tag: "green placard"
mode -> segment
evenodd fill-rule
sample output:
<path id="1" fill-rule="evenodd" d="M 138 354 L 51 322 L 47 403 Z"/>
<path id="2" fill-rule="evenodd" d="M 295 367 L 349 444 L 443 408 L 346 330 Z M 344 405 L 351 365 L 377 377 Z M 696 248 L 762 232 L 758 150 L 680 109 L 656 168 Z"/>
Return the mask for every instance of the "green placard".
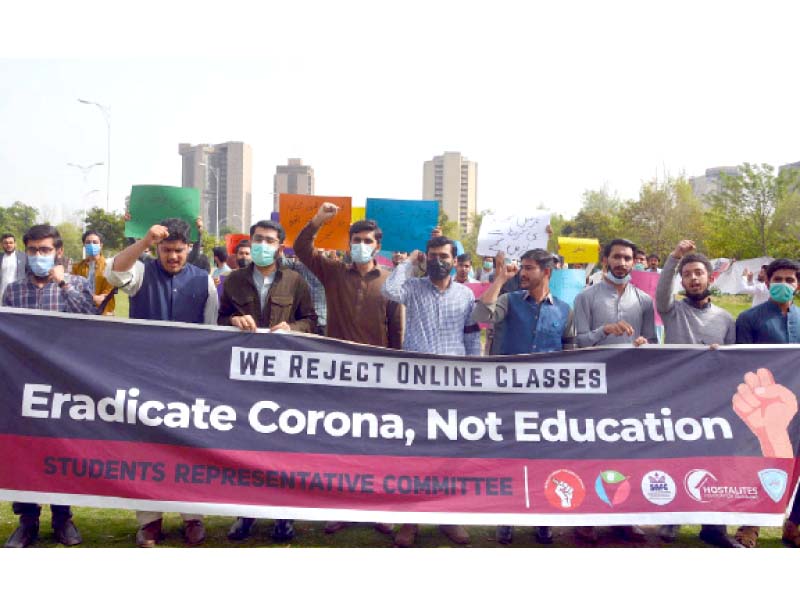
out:
<path id="1" fill-rule="evenodd" d="M 200 213 L 200 197 L 199 190 L 195 188 L 190 188 L 155 185 L 134 185 L 131 191 L 129 210 L 131 218 L 125 225 L 125 237 L 144 238 L 152 225 L 168 218 L 178 218 L 187 222 L 191 228 L 191 240 L 198 240 L 198 233 L 195 222 Z"/>

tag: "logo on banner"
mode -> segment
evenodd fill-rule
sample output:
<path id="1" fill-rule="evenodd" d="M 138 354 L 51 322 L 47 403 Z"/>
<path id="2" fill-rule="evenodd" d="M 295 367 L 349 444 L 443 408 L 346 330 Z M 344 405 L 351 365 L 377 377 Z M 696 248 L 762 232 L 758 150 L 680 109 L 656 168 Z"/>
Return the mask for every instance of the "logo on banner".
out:
<path id="1" fill-rule="evenodd" d="M 759 479 L 764 489 L 770 498 L 776 503 L 780 502 L 786 490 L 788 481 L 788 476 L 785 471 L 777 469 L 765 469 L 758 472 Z"/>
<path id="2" fill-rule="evenodd" d="M 567 511 L 573 510 L 580 506 L 585 499 L 586 491 L 585 487 L 580 477 L 572 471 L 565 469 L 560 469 L 550 474 L 545 483 L 545 496 L 552 506 Z"/>
<path id="3" fill-rule="evenodd" d="M 615 507 L 621 504 L 629 497 L 631 488 L 628 477 L 617 471 L 611 470 L 607 470 L 600 473 L 595 482 L 595 490 L 600 500 L 612 507 Z"/>
<path id="4" fill-rule="evenodd" d="M 650 471 L 644 475 L 641 484 L 642 492 L 645 498 L 650 502 L 656 505 L 662 506 L 670 503 L 676 496 L 677 492 L 674 481 L 669 474 L 662 471 Z"/>
<path id="5" fill-rule="evenodd" d="M 731 486 L 718 483 L 718 479 L 710 471 L 703 469 L 694 469 L 686 474 L 684 481 L 684 486 L 687 493 L 692 499 L 702 503 L 707 503 L 713 500 L 758 500 L 758 489 L 754 486 Z"/>

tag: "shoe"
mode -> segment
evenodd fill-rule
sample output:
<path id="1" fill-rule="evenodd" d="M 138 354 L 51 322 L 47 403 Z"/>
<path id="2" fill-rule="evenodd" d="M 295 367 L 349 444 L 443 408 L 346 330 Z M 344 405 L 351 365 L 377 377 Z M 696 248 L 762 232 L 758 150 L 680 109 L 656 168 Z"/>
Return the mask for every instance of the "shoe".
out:
<path id="1" fill-rule="evenodd" d="M 710 527 L 702 527 L 699 536 L 700 539 L 709 545 L 721 548 L 742 548 L 746 547 L 738 538 L 738 531 L 737 534 L 737 539 L 729 538 L 726 532 L 726 528 Z M 753 546 L 755 548 L 755 541 Z"/>
<path id="2" fill-rule="evenodd" d="M 19 525 L 5 543 L 5 548 L 24 548 L 29 546 L 37 540 L 39 529 L 39 519 L 34 517 L 21 516 Z"/>
<path id="3" fill-rule="evenodd" d="M 247 539 L 251 534 L 255 519 L 246 517 L 238 517 L 229 530 L 227 536 L 228 539 L 234 541 L 241 541 Z"/>
<path id="4" fill-rule="evenodd" d="M 540 526 L 536 529 L 535 538 L 539 544 L 548 545 L 553 543 L 553 535 L 552 528 L 548 526 Z"/>
<path id="5" fill-rule="evenodd" d="M 206 540 L 206 533 L 202 520 L 190 520 L 184 522 L 184 537 L 186 545 L 200 545 Z"/>
<path id="6" fill-rule="evenodd" d="M 581 527 L 575 527 L 575 533 L 579 540 L 588 543 L 595 543 L 599 540 L 595 528 L 592 526 L 583 526 Z"/>
<path id="7" fill-rule="evenodd" d="M 380 533 L 388 535 L 394 535 L 394 528 L 392 525 L 384 523 L 374 523 L 373 528 Z"/>
<path id="8" fill-rule="evenodd" d="M 469 534 L 463 526 L 459 525 L 440 525 L 439 527 L 440 531 L 454 543 L 461 545 L 465 545 L 470 543 L 470 538 Z"/>
<path id="9" fill-rule="evenodd" d="M 501 544 L 508 545 L 512 543 L 513 539 L 513 526 L 497 526 L 496 531 L 496 541 Z"/>
<path id="10" fill-rule="evenodd" d="M 788 519 L 783 523 L 782 540 L 785 545 L 792 547 L 800 547 L 800 530 L 797 524 Z"/>
<path id="11" fill-rule="evenodd" d="M 324 533 L 328 534 L 332 534 L 337 532 L 350 526 L 350 522 L 332 521 L 331 522 L 327 522 L 324 529 Z"/>
<path id="12" fill-rule="evenodd" d="M 735 535 L 735 540 L 743 547 L 752 548 L 756 547 L 760 531 L 760 527 L 756 526 L 740 526 Z"/>
<path id="13" fill-rule="evenodd" d="M 638 526 L 632 525 L 630 526 L 616 526 L 612 528 L 614 534 L 630 542 L 639 543 L 646 541 L 646 533 Z"/>
<path id="14" fill-rule="evenodd" d="M 675 542 L 677 538 L 680 529 L 680 525 L 661 525 L 658 530 L 658 535 L 664 542 L 671 543 Z"/>
<path id="15" fill-rule="evenodd" d="M 292 540 L 295 536 L 295 531 L 293 525 L 293 520 L 276 520 L 272 531 L 271 538 L 277 542 L 286 542 Z"/>
<path id="16" fill-rule="evenodd" d="M 138 547 L 147 548 L 153 548 L 156 544 L 164 539 L 164 536 L 162 532 L 162 520 L 159 519 L 139 528 L 136 535 L 136 543 Z"/>
<path id="17" fill-rule="evenodd" d="M 53 522 L 52 525 L 54 537 L 59 543 L 65 546 L 73 546 L 82 543 L 82 538 L 80 533 L 71 518 L 58 522 Z"/>
<path id="18" fill-rule="evenodd" d="M 417 524 L 403 524 L 395 536 L 394 541 L 396 547 L 409 548 L 414 546 L 416 536 L 418 528 Z"/>

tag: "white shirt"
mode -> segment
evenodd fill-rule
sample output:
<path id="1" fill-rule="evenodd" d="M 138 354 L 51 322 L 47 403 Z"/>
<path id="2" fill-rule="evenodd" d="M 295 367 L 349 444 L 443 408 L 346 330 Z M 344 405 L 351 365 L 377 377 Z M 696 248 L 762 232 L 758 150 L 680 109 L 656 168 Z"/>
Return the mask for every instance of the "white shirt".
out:
<path id="1" fill-rule="evenodd" d="M 12 252 L 11 254 L 5 254 L 2 263 L 2 275 L 0 275 L 0 300 L 1 300 L 7 285 L 16 280 L 17 266 L 17 259 L 16 252 Z"/>
<path id="2" fill-rule="evenodd" d="M 742 275 L 742 281 L 740 289 L 740 293 L 741 293 L 753 296 L 752 305 L 753 307 L 765 302 L 770 299 L 769 287 L 764 283 L 754 279 L 751 284 L 748 282 L 746 277 Z"/>

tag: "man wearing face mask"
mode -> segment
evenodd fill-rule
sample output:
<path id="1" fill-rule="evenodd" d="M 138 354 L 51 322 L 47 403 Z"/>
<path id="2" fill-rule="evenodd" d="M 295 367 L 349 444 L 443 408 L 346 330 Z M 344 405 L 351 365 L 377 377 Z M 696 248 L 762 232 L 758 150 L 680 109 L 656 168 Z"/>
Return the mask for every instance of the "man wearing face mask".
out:
<path id="1" fill-rule="evenodd" d="M 383 285 L 383 295 L 390 300 L 406 306 L 406 332 L 403 343 L 403 350 L 441 355 L 477 356 L 481 354 L 480 329 L 471 316 L 475 302 L 473 292 L 465 286 L 453 281 L 450 274 L 456 257 L 456 247 L 454 241 L 442 236 L 435 236 L 428 240 L 426 255 L 415 249 L 406 261 L 394 270 Z M 441 525 L 440 530 L 456 544 L 468 544 L 470 540 L 468 532 L 461 525 Z M 414 545 L 418 525 L 408 524 L 402 527 L 395 538 L 395 543 L 403 548 Z M 427 276 L 420 278 L 413 275 L 416 264 L 421 264 L 424 258 Z"/>
<path id="2" fill-rule="evenodd" d="M 114 288 L 104 276 L 106 262 L 102 254 L 103 239 L 97 231 L 89 230 L 84 233 L 82 237 L 86 258 L 73 266 L 72 273 L 83 277 L 87 279 L 95 304 L 100 307 Z M 114 315 L 115 301 L 113 297 L 104 305 L 103 315 Z"/>
<path id="3" fill-rule="evenodd" d="M 234 271 L 225 279 L 217 323 L 222 326 L 232 325 L 245 332 L 254 332 L 259 328 L 275 331 L 295 331 L 307 333 L 315 331 L 317 318 L 307 283 L 296 271 L 278 267 L 286 235 L 284 229 L 279 223 L 269 220 L 261 220 L 250 228 L 250 247 L 252 263 L 246 267 Z M 255 518 L 239 517 L 229 531 L 228 538 L 234 540 L 243 540 L 249 537 Z M 284 542 L 293 539 L 295 534 L 292 520 L 276 520 L 272 533 L 273 541 Z"/>
<path id="4" fill-rule="evenodd" d="M 476 278 L 481 282 L 490 282 L 492 277 L 494 273 L 494 260 L 490 257 L 484 257 L 483 260 L 481 269 Z"/>
<path id="5" fill-rule="evenodd" d="M 111 284 L 119 288 L 130 297 L 129 318 L 216 325 L 218 313 L 218 298 L 213 281 L 209 273 L 187 262 L 189 254 L 189 224 L 182 220 L 173 218 L 152 226 L 145 237 L 126 248 L 107 262 L 105 276 Z M 137 511 L 136 515 L 139 526 L 136 536 L 136 544 L 141 547 L 154 547 L 162 538 L 162 513 L 151 511 Z M 196 545 L 205 541 L 205 532 L 201 515 L 182 514 L 184 522 L 184 537 L 187 544 Z M 156 245 L 158 258 L 145 264 L 137 260 L 151 245 Z"/>
<path id="6" fill-rule="evenodd" d="M 769 287 L 770 299 L 741 313 L 736 320 L 736 344 L 800 344 L 800 311 L 793 301 L 798 287 L 798 278 L 800 274 L 800 264 L 790 259 L 777 259 L 766 266 L 766 276 Z M 783 533 L 783 541 L 793 547 L 800 547 L 800 494 L 797 494 L 788 519 L 784 524 Z M 760 528 L 753 526 L 745 526 L 737 530 L 736 540 L 748 547 L 756 547 Z"/>
<path id="7" fill-rule="evenodd" d="M 26 250 L 28 272 L 26 278 L 9 284 L 3 296 L 3 306 L 18 308 L 86 314 L 96 314 L 96 309 L 85 278 L 64 273 L 64 268 L 60 263 L 63 257 L 63 242 L 57 229 L 49 225 L 35 225 L 26 232 L 23 239 Z M 30 546 L 38 537 L 41 507 L 37 504 L 13 502 L 13 513 L 20 516 L 19 525 L 6 542 L 5 547 L 20 548 Z M 81 544 L 82 538 L 72 520 L 72 514 L 69 506 L 51 505 L 52 525 L 54 536 L 59 543 L 66 545 Z"/>
<path id="8" fill-rule="evenodd" d="M 656 305 L 664 323 L 666 344 L 722 345 L 735 343 L 736 338 L 734 319 L 727 311 L 712 304 L 709 287 L 709 275 L 714 271 L 710 262 L 703 254 L 694 254 L 695 244 L 690 240 L 682 240 L 668 257 L 658 282 L 656 293 Z M 728 537 L 726 525 L 702 525 L 699 536 L 702 541 L 717 547 L 743 547 L 740 543 Z M 659 535 L 665 542 L 674 542 L 679 532 L 680 525 L 664 525 L 659 528 Z M 672 290 L 673 280 L 677 269 L 687 298 L 680 302 L 676 302 Z"/>

